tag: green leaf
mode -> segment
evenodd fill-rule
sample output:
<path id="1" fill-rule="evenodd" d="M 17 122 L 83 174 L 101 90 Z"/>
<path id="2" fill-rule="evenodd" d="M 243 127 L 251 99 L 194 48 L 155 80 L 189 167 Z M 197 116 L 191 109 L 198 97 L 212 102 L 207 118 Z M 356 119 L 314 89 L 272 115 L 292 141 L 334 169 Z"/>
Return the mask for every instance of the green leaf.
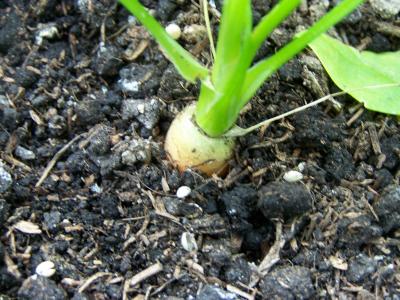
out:
<path id="1" fill-rule="evenodd" d="M 262 60 L 249 69 L 247 72 L 246 78 L 242 92 L 241 102 L 243 106 L 249 101 L 263 83 L 267 79 L 284 64 L 300 52 L 312 41 L 340 21 L 354 10 L 358 6 L 365 0 L 343 0 L 335 7 L 309 28 L 300 35 L 298 35 L 289 43 L 272 56 Z"/>
<path id="2" fill-rule="evenodd" d="M 137 0 L 120 0 L 120 3 L 140 21 L 152 35 L 160 45 L 168 58 L 174 65 L 180 74 L 188 81 L 193 82 L 197 79 L 203 79 L 209 76 L 209 70 L 203 66 L 187 51 L 178 43 L 168 35 L 163 27 L 149 14 L 144 6 Z"/>
<path id="3" fill-rule="evenodd" d="M 339 88 L 347 92 L 358 101 L 363 103 L 366 108 L 374 111 L 396 115 L 400 115 L 400 86 L 393 86 L 397 84 L 400 85 L 400 51 L 377 54 L 372 52 L 364 51 L 360 52 L 354 48 L 346 45 L 337 40 L 326 35 L 322 35 L 309 45 L 316 54 L 331 78 Z"/>
<path id="4" fill-rule="evenodd" d="M 212 73 L 212 81 L 215 87 L 223 90 L 227 84 L 229 85 L 230 78 L 237 69 L 239 64 L 243 63 L 242 59 L 243 51 L 247 46 L 250 37 L 252 26 L 251 5 L 250 0 L 225 0 L 224 3 L 220 26 L 219 30 L 215 61 Z"/>

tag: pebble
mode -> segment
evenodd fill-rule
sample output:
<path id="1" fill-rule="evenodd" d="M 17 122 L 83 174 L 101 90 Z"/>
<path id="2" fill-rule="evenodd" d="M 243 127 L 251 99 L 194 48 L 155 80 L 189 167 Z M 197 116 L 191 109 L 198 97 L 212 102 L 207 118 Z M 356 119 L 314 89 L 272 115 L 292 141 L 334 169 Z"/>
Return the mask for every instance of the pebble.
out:
<path id="1" fill-rule="evenodd" d="M 186 251 L 190 252 L 197 251 L 198 249 L 198 247 L 194 235 L 188 232 L 184 232 L 181 237 L 181 242 L 182 246 Z"/>
<path id="2" fill-rule="evenodd" d="M 190 195 L 191 191 L 191 188 L 187 186 L 182 186 L 177 189 L 176 194 L 177 197 L 182 199 L 185 198 Z"/>
<path id="3" fill-rule="evenodd" d="M 396 16 L 400 11 L 400 1 L 398 0 L 372 0 L 368 1 L 370 2 L 372 8 L 375 12 L 377 14 L 383 18 L 388 19 L 389 19 Z"/>
<path id="4" fill-rule="evenodd" d="M 124 101 L 122 107 L 121 112 L 122 110 L 122 116 L 124 120 L 128 120 L 134 118 L 135 118 L 146 128 L 150 130 L 154 128 L 159 121 L 162 108 L 161 102 L 154 98 L 146 100 L 140 99 L 129 99 Z"/>
<path id="5" fill-rule="evenodd" d="M 36 268 L 35 271 L 37 275 L 45 277 L 50 277 L 54 275 L 56 271 L 54 262 L 48 261 L 43 261 L 45 262 L 41 262 Z"/>
<path id="6" fill-rule="evenodd" d="M 20 158 L 24 160 L 32 160 L 36 159 L 36 156 L 34 152 L 25 148 L 21 146 L 17 146 L 15 150 L 15 155 Z"/>
<path id="7" fill-rule="evenodd" d="M 201 292 L 197 295 L 196 300 L 211 300 L 209 299 L 216 300 L 235 300 L 239 298 L 234 294 L 226 291 L 222 289 L 217 286 L 211 285 L 207 285 L 200 291 Z"/>
<path id="8" fill-rule="evenodd" d="M 5 192 L 9 189 L 13 182 L 11 175 L 5 169 L 0 160 L 0 193 L 4 193 Z"/>
<path id="9" fill-rule="evenodd" d="M 303 174 L 301 172 L 293 170 L 287 172 L 283 175 L 283 179 L 287 182 L 292 183 L 290 182 L 295 182 L 299 181 L 303 179 Z"/>
<path id="10" fill-rule="evenodd" d="M 173 23 L 170 23 L 165 29 L 168 34 L 175 40 L 178 40 L 180 38 L 181 34 L 182 33 L 180 28 L 177 24 Z"/>
<path id="11" fill-rule="evenodd" d="M 55 24 L 50 23 L 48 24 L 39 24 L 38 26 L 39 30 L 36 33 L 35 38 L 35 42 L 37 45 L 41 45 L 42 44 L 44 39 L 51 39 L 58 35 L 59 35 L 59 33 L 57 27 L 56 28 Z"/>
<path id="12" fill-rule="evenodd" d="M 183 32 L 183 38 L 190 43 L 196 43 L 202 40 L 206 35 L 206 27 L 202 25 L 194 24 L 186 26 L 185 25 Z"/>
<path id="13" fill-rule="evenodd" d="M 18 291 L 18 299 L 24 300 L 41 299 L 45 299 L 62 300 L 67 299 L 66 293 L 62 288 L 58 287 L 54 281 L 42 276 L 33 275 L 25 280 L 22 285 Z"/>

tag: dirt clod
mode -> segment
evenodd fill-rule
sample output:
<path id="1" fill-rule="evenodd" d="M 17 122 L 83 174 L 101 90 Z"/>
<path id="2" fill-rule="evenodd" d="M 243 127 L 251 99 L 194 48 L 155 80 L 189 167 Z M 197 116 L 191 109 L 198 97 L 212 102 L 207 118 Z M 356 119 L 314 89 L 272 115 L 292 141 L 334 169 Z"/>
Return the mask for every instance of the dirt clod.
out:
<path id="1" fill-rule="evenodd" d="M 18 298 L 22 299 L 31 300 L 29 299 L 60 300 L 67 299 L 66 292 L 61 288 L 56 285 L 54 281 L 44 277 L 40 276 L 35 276 L 27 278 L 23 283 L 21 287 L 18 292 Z"/>
<path id="2" fill-rule="evenodd" d="M 386 187 L 381 197 L 375 205 L 374 208 L 379 218 L 381 224 L 383 228 L 386 233 L 392 230 L 399 229 L 400 227 L 400 187 L 397 185 L 391 185 Z"/>
<path id="3" fill-rule="evenodd" d="M 311 209 L 311 194 L 306 190 L 304 186 L 300 184 L 279 182 L 272 182 L 263 187 L 258 194 L 259 197 L 257 206 L 262 212 L 265 217 L 269 219 L 275 218 L 288 219 L 301 215 L 307 212 Z"/>
<path id="4" fill-rule="evenodd" d="M 260 286 L 264 299 L 309 299 L 313 297 L 315 292 L 312 282 L 311 274 L 310 270 L 304 267 L 294 266 L 277 269 L 269 274 L 261 281 Z"/>

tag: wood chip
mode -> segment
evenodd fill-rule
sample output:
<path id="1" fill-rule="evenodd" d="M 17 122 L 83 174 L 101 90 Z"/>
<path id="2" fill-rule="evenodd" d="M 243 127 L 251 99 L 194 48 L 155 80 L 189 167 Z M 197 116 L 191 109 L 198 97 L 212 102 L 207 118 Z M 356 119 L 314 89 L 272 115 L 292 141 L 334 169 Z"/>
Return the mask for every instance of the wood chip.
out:
<path id="1" fill-rule="evenodd" d="M 330 262 L 333 267 L 339 270 L 346 271 L 348 268 L 348 263 L 344 260 L 336 256 L 330 256 L 329 259 Z"/>
<path id="2" fill-rule="evenodd" d="M 24 233 L 29 234 L 41 234 L 42 232 L 38 225 L 28 221 L 19 221 L 18 223 L 14 225 L 14 228 Z"/>
<path id="3" fill-rule="evenodd" d="M 163 270 L 163 265 L 162 267 L 161 263 L 157 262 L 144 270 L 140 272 L 131 278 L 130 282 L 130 286 L 134 287 L 135 286 L 141 282 L 145 280 L 150 277 L 155 275 Z"/>

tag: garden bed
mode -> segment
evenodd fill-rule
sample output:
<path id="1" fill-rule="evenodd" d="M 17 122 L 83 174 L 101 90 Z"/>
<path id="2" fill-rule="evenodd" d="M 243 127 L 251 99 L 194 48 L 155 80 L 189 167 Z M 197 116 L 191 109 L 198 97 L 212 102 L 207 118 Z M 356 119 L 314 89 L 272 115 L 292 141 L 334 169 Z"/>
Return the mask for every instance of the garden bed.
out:
<path id="1" fill-rule="evenodd" d="M 186 83 L 135 19 L 113 1 L 78 0 L 52 1 L 7 1 L 0 2 L 0 210 L 1 232 L 0 255 L 0 290 L 2 299 L 136 299 L 177 297 L 169 299 L 308 299 L 312 298 L 397 299 L 400 294 L 399 252 L 400 242 L 400 127 L 397 118 L 368 111 L 348 96 L 312 108 L 240 138 L 227 177 L 206 178 L 190 170 L 180 174 L 168 162 L 163 146 L 166 132 L 174 116 L 185 106 L 198 98 L 198 86 Z M 311 51 L 307 50 L 282 68 L 262 88 L 242 112 L 238 125 L 246 127 L 300 106 L 337 90 Z M 395 51 L 400 48 L 400 9 L 395 1 L 370 0 L 329 33 L 357 48 L 376 52 Z M 163 24 L 176 23 L 182 28 L 181 44 L 206 65 L 212 61 L 199 1 L 142 1 Z M 269 56 L 297 32 L 313 23 L 329 10 L 328 2 L 308 0 L 264 43 L 257 58 Z M 275 1 L 254 0 L 254 17 L 257 21 Z M 181 198 L 175 197 L 179 187 L 190 187 L 190 194 Z M 219 3 L 211 12 L 212 25 L 217 28 Z"/>

